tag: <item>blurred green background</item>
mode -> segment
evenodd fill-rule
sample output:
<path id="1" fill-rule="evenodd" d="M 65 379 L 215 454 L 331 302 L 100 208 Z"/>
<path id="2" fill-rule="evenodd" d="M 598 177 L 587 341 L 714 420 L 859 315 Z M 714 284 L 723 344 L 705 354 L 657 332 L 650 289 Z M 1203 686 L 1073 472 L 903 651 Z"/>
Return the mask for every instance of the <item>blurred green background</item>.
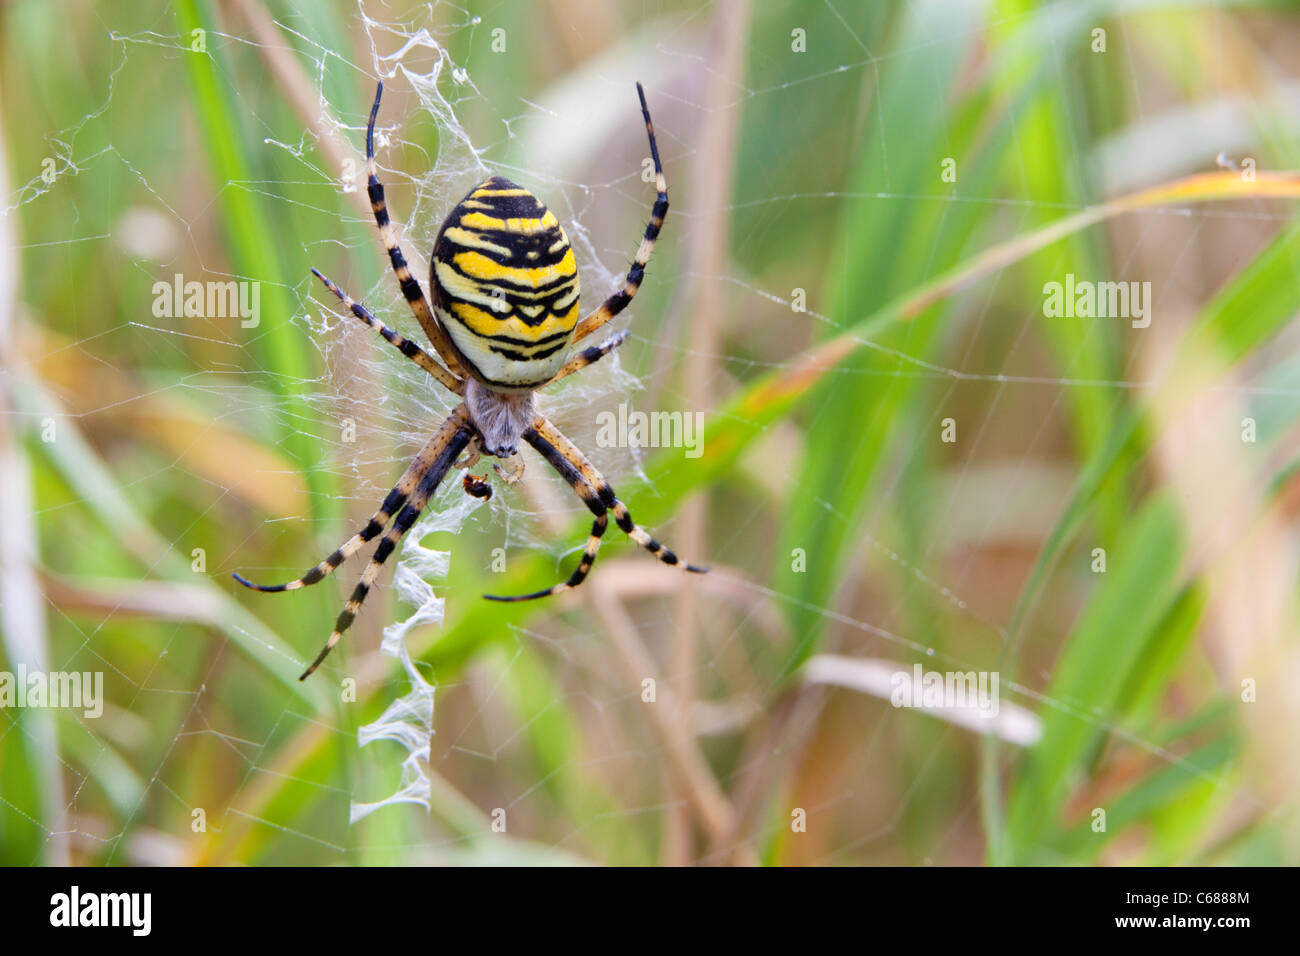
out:
<path id="1" fill-rule="evenodd" d="M 0 666 L 103 672 L 105 712 L 0 707 L 0 862 L 7 864 L 530 863 L 1000 864 L 1291 863 L 1300 862 L 1300 641 L 1297 636 L 1300 240 L 1294 218 L 1300 150 L 1300 4 L 1219 2 L 649 2 L 51 4 L 22 0 L 0 6 Z M 491 605 L 480 594 L 531 591 L 568 575 L 590 518 L 535 455 L 524 483 L 476 509 L 452 476 L 431 507 L 454 517 L 422 543 L 451 557 L 445 581 L 410 560 L 445 601 L 445 618 L 406 633 L 416 668 L 437 687 L 431 746 L 410 763 L 421 797 L 350 822 L 350 808 L 399 790 L 406 751 L 390 740 L 358 748 L 357 733 L 410 689 L 400 665 L 378 651 L 383 627 L 412 613 L 386 586 L 316 677 L 299 685 L 362 565 L 355 558 L 323 585 L 285 596 L 244 592 L 229 573 L 285 581 L 318 561 L 366 519 L 450 405 L 417 370 L 324 297 L 307 270 L 316 265 L 404 333 L 417 338 L 356 187 L 366 115 L 378 76 L 386 79 L 378 156 L 409 261 L 422 280 L 440 219 L 488 171 L 505 172 L 548 202 L 575 238 L 588 307 L 619 285 L 653 200 L 632 81 L 645 83 L 673 203 L 619 357 L 558 388 L 545 407 L 610 477 L 640 523 L 713 574 L 687 580 L 610 533 L 588 585 L 549 603 Z M 890 705 L 891 674 L 926 670 L 998 673 L 1001 720 Z M 706 414 L 703 453 L 595 447 L 595 414 L 619 406 Z M 1077 279 L 1150 283 L 1152 322 L 1044 315 L 1044 283 Z M 257 282 L 261 320 L 154 314 L 155 281 Z"/>

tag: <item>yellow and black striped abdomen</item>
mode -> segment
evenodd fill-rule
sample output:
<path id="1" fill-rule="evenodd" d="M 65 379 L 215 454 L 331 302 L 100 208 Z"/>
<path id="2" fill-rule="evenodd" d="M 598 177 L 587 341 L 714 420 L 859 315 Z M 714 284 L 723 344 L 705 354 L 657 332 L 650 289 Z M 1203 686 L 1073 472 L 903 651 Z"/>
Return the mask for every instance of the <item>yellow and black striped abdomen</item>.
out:
<path id="1" fill-rule="evenodd" d="M 570 241 L 553 214 L 529 191 L 500 176 L 493 176 L 470 192 L 445 220 L 433 252 L 431 279 L 435 302 L 455 347 L 486 385 L 506 391 L 539 387 L 557 373 L 567 357 L 569 341 L 579 316 L 579 278 Z"/>

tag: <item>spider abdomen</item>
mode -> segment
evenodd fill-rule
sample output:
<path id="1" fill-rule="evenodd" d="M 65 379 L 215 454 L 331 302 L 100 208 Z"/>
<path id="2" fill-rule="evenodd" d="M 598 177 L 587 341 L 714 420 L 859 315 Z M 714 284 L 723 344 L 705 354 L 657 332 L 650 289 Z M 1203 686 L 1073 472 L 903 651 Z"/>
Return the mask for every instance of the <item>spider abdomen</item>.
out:
<path id="1" fill-rule="evenodd" d="M 493 176 L 472 190 L 449 214 L 437 238 L 431 264 L 431 282 L 440 317 L 457 350 L 487 387 L 507 391 L 535 389 L 555 375 L 565 362 L 571 336 L 579 316 L 579 279 L 571 244 L 554 215 L 529 191 L 500 176 Z"/>

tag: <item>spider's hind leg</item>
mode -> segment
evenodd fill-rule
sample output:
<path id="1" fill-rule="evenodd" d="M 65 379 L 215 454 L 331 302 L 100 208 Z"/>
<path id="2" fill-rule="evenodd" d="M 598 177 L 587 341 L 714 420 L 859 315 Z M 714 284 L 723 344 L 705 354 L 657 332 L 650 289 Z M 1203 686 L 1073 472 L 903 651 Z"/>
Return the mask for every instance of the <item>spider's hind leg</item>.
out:
<path id="1" fill-rule="evenodd" d="M 625 330 L 608 337 L 597 345 L 587 347 L 573 356 L 563 365 L 558 373 L 545 384 L 548 386 L 572 374 L 593 364 L 618 347 L 628 338 L 629 333 Z"/>
<path id="2" fill-rule="evenodd" d="M 642 87 L 638 82 L 637 90 L 650 148 L 655 175 L 656 197 L 646 229 L 622 288 L 613 293 L 604 303 L 578 323 L 574 331 L 573 342 L 578 341 L 605 325 L 627 307 L 641 286 L 646 268 L 669 208 L 666 182 L 652 123 Z"/>
<path id="3" fill-rule="evenodd" d="M 454 393 L 461 394 L 464 389 L 463 383 L 453 375 L 417 344 L 391 329 L 362 304 L 357 302 L 317 269 L 311 268 L 312 272 L 343 304 L 357 318 L 376 331 L 387 341 Z"/>
<path id="4" fill-rule="evenodd" d="M 374 152 L 374 130 L 384 85 L 380 82 L 377 87 L 368 122 L 366 138 L 367 192 L 378 229 L 403 295 L 416 319 L 452 376 L 462 378 L 466 375 L 448 336 L 436 318 L 418 281 L 411 275 L 390 219 L 384 189 L 379 177 Z"/>

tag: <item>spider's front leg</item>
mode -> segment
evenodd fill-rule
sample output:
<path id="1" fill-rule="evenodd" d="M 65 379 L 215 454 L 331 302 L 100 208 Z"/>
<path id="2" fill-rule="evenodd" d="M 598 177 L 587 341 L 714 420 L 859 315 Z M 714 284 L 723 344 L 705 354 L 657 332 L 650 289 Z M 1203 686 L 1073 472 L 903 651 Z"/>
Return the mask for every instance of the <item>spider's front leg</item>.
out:
<path id="1" fill-rule="evenodd" d="M 541 591 L 515 596 L 483 595 L 489 600 L 511 602 L 531 600 L 570 590 L 583 582 L 595 561 L 611 512 L 620 529 L 663 563 L 679 567 L 688 572 L 706 573 L 708 568 L 680 561 L 677 555 L 634 522 L 626 506 L 618 499 L 610 485 L 581 452 L 543 416 L 537 415 L 533 426 L 522 435 L 574 489 L 595 517 L 580 563 L 568 580 Z"/>
<path id="2" fill-rule="evenodd" d="M 392 522 L 392 526 L 384 535 L 336 622 L 334 629 L 324 647 L 298 679 L 304 680 L 313 673 L 349 628 L 373 586 L 385 562 L 411 527 L 457 458 L 469 443 L 472 432 L 466 407 L 462 403 L 449 416 L 417 456 L 367 526 L 326 559 L 297 580 L 281 585 L 268 586 L 256 584 L 239 575 L 233 575 L 240 583 L 255 590 L 275 592 L 293 590 L 319 582 L 365 543 L 377 536 Z"/>

